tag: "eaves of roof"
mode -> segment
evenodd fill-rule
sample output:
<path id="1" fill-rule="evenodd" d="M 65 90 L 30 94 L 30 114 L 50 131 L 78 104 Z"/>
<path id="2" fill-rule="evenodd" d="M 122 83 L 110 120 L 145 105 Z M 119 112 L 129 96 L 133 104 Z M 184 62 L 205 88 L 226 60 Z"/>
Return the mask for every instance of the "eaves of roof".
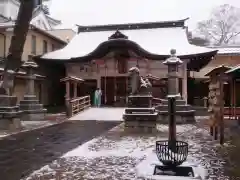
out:
<path id="1" fill-rule="evenodd" d="M 59 42 L 63 44 L 67 44 L 67 42 L 56 36 L 55 36 L 52 34 L 33 25 L 31 24 L 29 29 L 36 31 L 46 36 Z M 2 24 L 0 22 L 0 29 L 4 29 L 13 28 L 15 24 L 13 23 L 15 22 L 9 22 Z"/>

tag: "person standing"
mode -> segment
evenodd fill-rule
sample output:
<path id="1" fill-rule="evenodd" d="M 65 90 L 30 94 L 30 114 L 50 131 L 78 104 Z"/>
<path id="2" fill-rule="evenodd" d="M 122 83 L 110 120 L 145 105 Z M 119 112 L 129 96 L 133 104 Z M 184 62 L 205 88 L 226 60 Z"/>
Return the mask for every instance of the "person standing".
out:
<path id="1" fill-rule="evenodd" d="M 95 92 L 95 96 L 94 101 L 95 106 L 100 107 L 101 105 L 101 99 L 102 93 L 100 89 L 98 87 Z"/>

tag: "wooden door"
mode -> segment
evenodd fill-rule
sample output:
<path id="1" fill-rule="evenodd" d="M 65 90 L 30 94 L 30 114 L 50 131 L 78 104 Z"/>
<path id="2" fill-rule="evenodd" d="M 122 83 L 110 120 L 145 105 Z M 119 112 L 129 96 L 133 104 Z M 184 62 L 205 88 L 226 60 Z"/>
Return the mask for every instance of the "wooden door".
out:
<path id="1" fill-rule="evenodd" d="M 115 87 L 115 82 L 114 77 L 101 77 L 101 84 L 102 94 L 103 92 L 102 97 L 102 104 L 104 104 L 109 106 L 113 106 L 114 104 Z M 106 103 L 105 100 L 105 95 L 106 97 Z"/>
<path id="2" fill-rule="evenodd" d="M 107 100 L 106 98 L 107 102 L 106 100 L 106 105 L 110 105 L 110 106 L 114 105 L 114 101 L 115 89 L 115 82 L 114 77 L 107 77 L 106 88 L 106 94 Z"/>

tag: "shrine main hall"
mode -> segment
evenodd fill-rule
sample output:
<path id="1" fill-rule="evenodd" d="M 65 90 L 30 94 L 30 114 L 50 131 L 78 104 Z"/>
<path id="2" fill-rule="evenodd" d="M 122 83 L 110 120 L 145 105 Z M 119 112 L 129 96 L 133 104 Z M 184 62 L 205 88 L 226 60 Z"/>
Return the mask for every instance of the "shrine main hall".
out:
<path id="1" fill-rule="evenodd" d="M 172 21 L 140 23 L 119 24 L 88 26 L 78 26 L 78 33 L 63 49 L 57 50 L 35 58 L 37 62 L 42 68 L 46 77 L 46 82 L 49 104 L 57 103 L 58 104 L 64 103 L 64 96 L 66 99 L 66 90 L 69 97 L 73 97 L 86 95 L 90 95 L 93 100 L 93 94 L 97 87 L 102 90 L 102 104 L 111 106 L 116 104 L 121 101 L 125 102 L 128 95 L 128 86 L 129 82 L 128 75 L 128 69 L 134 66 L 139 67 L 142 77 L 149 77 L 152 83 L 153 96 L 159 98 L 165 98 L 167 94 L 167 67 L 163 63 L 170 55 L 170 50 L 175 48 L 177 57 L 183 61 L 179 68 L 179 90 L 183 99 L 191 104 L 196 92 L 191 91 L 191 85 L 189 85 L 189 74 L 193 71 L 198 71 L 208 64 L 218 52 L 214 49 L 207 48 L 193 45 L 188 42 L 187 33 L 187 28 L 185 24 L 186 19 Z M 67 91 L 65 84 L 59 80 L 65 78 L 72 80 Z M 206 85 L 205 90 L 207 95 L 208 89 Z"/>

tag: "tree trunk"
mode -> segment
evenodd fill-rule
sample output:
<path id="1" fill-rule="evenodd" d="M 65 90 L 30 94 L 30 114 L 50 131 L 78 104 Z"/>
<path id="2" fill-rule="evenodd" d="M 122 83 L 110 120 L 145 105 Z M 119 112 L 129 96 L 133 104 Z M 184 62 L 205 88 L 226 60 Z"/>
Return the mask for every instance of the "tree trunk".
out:
<path id="1" fill-rule="evenodd" d="M 18 71 L 22 63 L 21 60 L 23 52 L 27 34 L 29 29 L 31 18 L 32 20 L 32 14 L 35 4 L 35 0 L 21 0 L 20 2 L 20 6 L 18 14 L 17 19 L 14 26 L 13 35 L 11 39 L 11 43 L 9 48 L 9 52 L 6 60 L 3 74 L 2 79 L 3 81 L 2 86 L 6 89 L 8 89 L 8 93 L 10 93 L 9 90 L 13 88 L 14 84 L 13 83 L 8 81 L 13 81 L 14 77 L 14 74 L 10 74 L 9 75 L 8 70 L 12 70 L 16 73 Z"/>

